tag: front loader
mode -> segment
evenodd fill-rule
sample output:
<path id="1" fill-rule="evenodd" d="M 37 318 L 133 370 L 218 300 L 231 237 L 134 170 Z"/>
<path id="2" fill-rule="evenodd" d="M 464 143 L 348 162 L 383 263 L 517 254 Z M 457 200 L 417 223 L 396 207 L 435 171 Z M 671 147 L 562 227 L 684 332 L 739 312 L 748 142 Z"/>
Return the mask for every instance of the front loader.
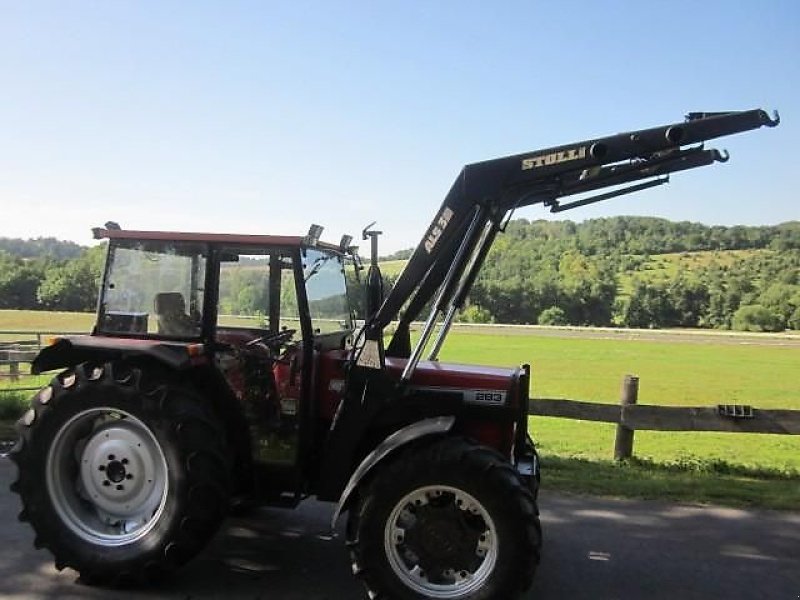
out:
<path id="1" fill-rule="evenodd" d="M 94 233 L 109 244 L 95 325 L 90 335 L 59 337 L 34 359 L 33 372 L 57 371 L 50 384 L 38 392 L 17 426 L 20 439 L 10 454 L 20 473 L 12 488 L 22 500 L 21 518 L 35 529 L 35 544 L 52 552 L 57 568 L 74 568 L 84 581 L 107 585 L 141 584 L 162 578 L 200 552 L 231 509 L 265 504 L 292 507 L 310 496 L 333 503 L 332 525 L 347 512 L 346 536 L 355 572 L 363 581 L 371 598 L 484 600 L 517 598 L 530 584 L 539 561 L 542 538 L 538 511 L 539 459 L 527 430 L 530 367 L 500 368 L 442 363 L 437 357 L 456 312 L 460 309 L 495 238 L 514 209 L 538 202 L 557 212 L 665 183 L 671 173 L 727 160 L 727 154 L 703 148 L 702 141 L 779 123 L 760 110 L 722 113 L 692 113 L 682 122 L 469 165 L 462 170 L 392 290 L 384 298 L 377 263 L 377 231 L 365 230 L 374 254 L 368 282 L 366 323 L 357 329 L 348 299 L 345 265 L 359 261 L 347 235 L 337 244 L 322 243 L 317 225 L 305 236 L 244 235 L 126 230 L 111 222 Z M 427 305 L 431 310 L 413 348 L 409 330 Z M 610 191 L 562 204 L 562 198 L 606 188 Z M 383 339 L 394 320 L 396 329 L 386 347 Z"/>

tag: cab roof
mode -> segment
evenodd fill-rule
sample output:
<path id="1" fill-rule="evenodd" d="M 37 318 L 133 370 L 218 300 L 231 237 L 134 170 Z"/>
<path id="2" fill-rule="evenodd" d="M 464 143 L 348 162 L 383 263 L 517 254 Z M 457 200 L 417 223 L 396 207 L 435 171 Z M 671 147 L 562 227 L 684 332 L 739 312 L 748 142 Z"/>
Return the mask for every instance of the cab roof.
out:
<path id="1" fill-rule="evenodd" d="M 111 228 L 92 228 L 94 239 L 105 239 L 190 242 L 224 245 L 267 246 L 298 247 L 316 247 L 341 253 L 341 249 L 336 245 L 319 241 L 313 244 L 304 236 L 284 236 L 243 234 L 188 232 L 156 231 L 131 230 Z"/>

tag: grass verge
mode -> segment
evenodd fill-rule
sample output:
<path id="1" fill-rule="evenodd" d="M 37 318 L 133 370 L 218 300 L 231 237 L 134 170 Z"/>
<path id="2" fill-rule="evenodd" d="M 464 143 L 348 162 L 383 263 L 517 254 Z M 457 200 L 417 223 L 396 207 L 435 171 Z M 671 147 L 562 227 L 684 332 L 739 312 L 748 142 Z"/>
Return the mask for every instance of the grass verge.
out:
<path id="1" fill-rule="evenodd" d="M 618 463 L 611 460 L 607 461 L 544 455 L 542 459 L 542 489 L 584 494 L 660 500 L 674 502 L 711 504 L 736 507 L 754 507 L 781 510 L 800 510 L 800 475 L 762 469 L 749 469 L 720 461 L 699 460 L 690 462 L 656 463 L 648 460 L 634 459 Z"/>

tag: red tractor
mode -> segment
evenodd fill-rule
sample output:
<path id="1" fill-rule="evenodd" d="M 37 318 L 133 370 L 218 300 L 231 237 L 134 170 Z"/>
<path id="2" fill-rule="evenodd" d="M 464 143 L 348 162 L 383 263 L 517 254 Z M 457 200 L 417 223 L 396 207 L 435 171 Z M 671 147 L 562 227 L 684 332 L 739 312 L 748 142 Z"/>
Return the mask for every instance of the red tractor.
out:
<path id="1" fill-rule="evenodd" d="M 557 211 L 666 182 L 666 174 L 725 160 L 727 155 L 695 145 L 704 140 L 777 123 L 760 110 L 731 113 L 691 113 L 685 122 L 469 165 L 462 171 L 392 290 L 384 298 L 377 263 L 377 232 L 371 231 L 373 263 L 367 276 L 366 323 L 357 328 L 347 295 L 346 265 L 358 260 L 347 236 L 337 245 L 320 242 L 317 226 L 305 237 L 128 231 L 111 222 L 94 234 L 109 242 L 95 325 L 90 335 L 60 337 L 35 358 L 33 372 L 59 370 L 18 423 L 19 440 L 11 454 L 20 474 L 11 489 L 22 497 L 21 519 L 33 525 L 36 545 L 50 550 L 58 568 L 74 568 L 84 581 L 115 586 L 148 582 L 170 572 L 197 554 L 214 534 L 231 507 L 264 504 L 296 505 L 309 496 L 334 503 L 333 524 L 343 510 L 348 513 L 347 536 L 355 573 L 362 578 L 372 598 L 510 599 L 519 596 L 530 584 L 540 557 L 541 535 L 537 504 L 539 461 L 528 431 L 529 367 L 505 369 L 440 363 L 437 356 L 456 311 L 460 308 L 495 237 L 515 207 L 540 202 Z M 648 181 L 562 206 L 558 198 L 644 179 Z M 427 306 L 430 312 L 413 349 L 409 327 Z M 425 360 L 423 354 L 441 316 L 440 332 Z M 383 348 L 388 325 L 399 317 L 389 344 Z"/>

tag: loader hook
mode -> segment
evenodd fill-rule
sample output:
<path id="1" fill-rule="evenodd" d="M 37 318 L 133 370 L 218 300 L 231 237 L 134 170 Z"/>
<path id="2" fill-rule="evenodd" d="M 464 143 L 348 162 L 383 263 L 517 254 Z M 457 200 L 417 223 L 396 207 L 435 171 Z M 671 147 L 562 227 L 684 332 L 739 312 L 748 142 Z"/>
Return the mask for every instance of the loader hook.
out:
<path id="1" fill-rule="evenodd" d="M 719 162 L 724 163 L 728 161 L 730 157 L 728 150 L 723 149 L 722 151 L 714 150 L 714 157 L 715 161 Z"/>
<path id="2" fill-rule="evenodd" d="M 773 127 L 777 126 L 780 122 L 780 116 L 778 111 L 774 109 L 773 114 L 774 116 L 771 120 L 768 115 L 765 114 L 766 123 L 765 124 L 769 127 Z"/>

